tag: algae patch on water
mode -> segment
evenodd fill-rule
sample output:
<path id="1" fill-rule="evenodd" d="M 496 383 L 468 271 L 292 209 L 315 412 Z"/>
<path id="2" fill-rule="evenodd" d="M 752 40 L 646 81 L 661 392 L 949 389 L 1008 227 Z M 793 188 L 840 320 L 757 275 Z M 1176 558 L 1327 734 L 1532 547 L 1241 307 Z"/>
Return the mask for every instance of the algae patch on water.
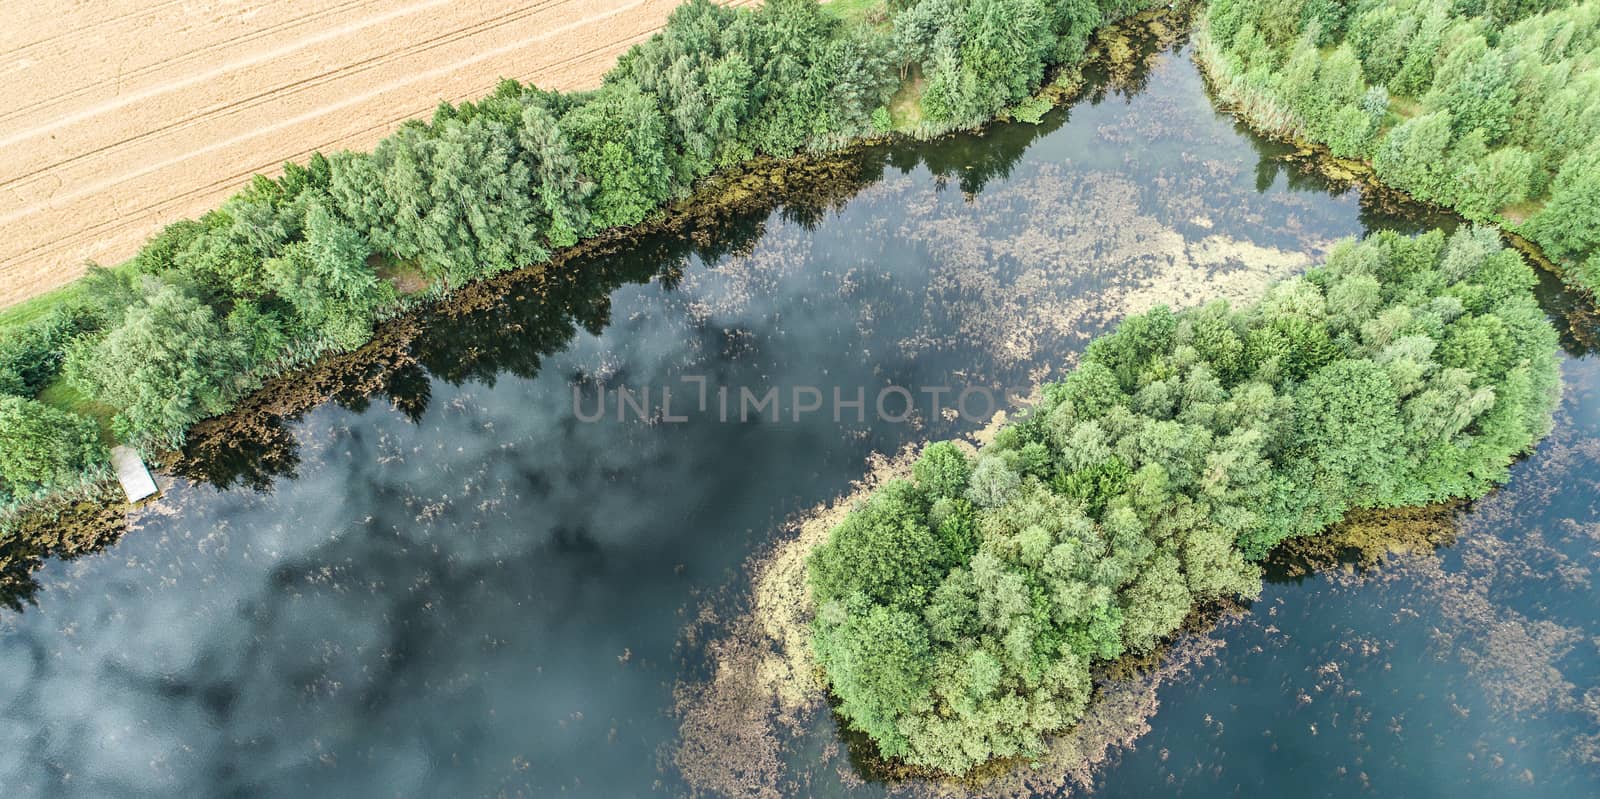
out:
<path id="1" fill-rule="evenodd" d="M 703 679 L 681 680 L 674 692 L 680 735 L 669 756 L 673 767 L 694 795 L 774 799 L 795 794 L 825 773 L 850 786 L 866 777 L 885 781 L 890 794 L 920 797 L 1019 797 L 1091 788 L 1098 768 L 1145 734 L 1159 705 L 1158 689 L 1208 660 L 1224 645 L 1216 630 L 1238 616 L 1235 608 L 1217 608 L 1200 615 L 1148 662 L 1115 664 L 1098 675 L 1094 699 L 1081 722 L 1049 740 L 1047 751 L 1032 761 L 996 761 L 962 778 L 930 778 L 872 759 L 871 752 L 853 752 L 833 741 L 821 745 L 821 762 L 795 754 L 811 738 L 834 735 L 826 691 L 810 649 L 811 617 L 806 561 L 848 511 L 886 481 L 907 476 L 919 450 L 909 446 L 892 457 L 876 456 L 848 494 L 803 513 L 786 525 L 768 550 L 750 559 L 741 582 L 745 609 L 724 620 L 710 602 L 684 632 L 683 645 L 701 648 L 707 664 Z M 958 445 L 975 450 L 1006 423 L 1005 413 Z"/>

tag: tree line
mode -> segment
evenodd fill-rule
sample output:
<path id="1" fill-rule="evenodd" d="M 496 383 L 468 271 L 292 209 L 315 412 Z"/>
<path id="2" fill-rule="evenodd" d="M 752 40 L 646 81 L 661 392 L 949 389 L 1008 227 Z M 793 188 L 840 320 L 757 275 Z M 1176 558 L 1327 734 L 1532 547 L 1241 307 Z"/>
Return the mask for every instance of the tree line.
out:
<path id="1" fill-rule="evenodd" d="M 885 757 L 957 775 L 994 757 L 1026 757 L 1042 751 L 1045 735 L 1076 723 L 1092 696 L 1092 667 L 1128 653 L 1148 653 L 1204 602 L 1259 595 L 1261 558 L 1281 540 L 1318 533 L 1353 509 L 1407 506 L 1482 495 L 1507 477 L 1509 463 L 1549 432 L 1560 389 L 1556 334 L 1531 295 L 1536 276 L 1517 253 L 1502 248 L 1495 230 L 1483 228 L 1411 238 L 1388 232 L 1337 247 L 1322 266 L 1272 287 L 1260 301 L 1241 309 L 1219 302 L 1177 314 L 1163 307 L 1123 321 L 1114 333 L 1095 339 L 1067 378 L 1044 388 L 1042 401 L 971 456 L 950 441 L 926 447 L 907 478 L 888 482 L 849 513 L 807 563 L 815 615 L 812 646 L 845 721 L 871 738 Z"/>
<path id="2" fill-rule="evenodd" d="M 822 150 L 893 130 L 924 135 L 977 124 L 1033 97 L 1051 69 L 1076 65 L 1094 28 L 1139 8 L 1146 0 L 887 0 L 878 14 L 846 18 L 811 0 L 770 0 L 755 9 L 731 9 L 693 0 L 674 11 L 663 31 L 627 52 L 593 92 L 556 93 L 508 80 L 479 101 L 439 106 L 431 119 L 408 122 L 369 152 L 318 153 L 272 180 L 261 175 L 213 212 L 168 226 L 119 269 L 93 269 L 74 296 L 35 321 L 0 331 L 0 507 L 104 475 L 105 444 L 118 441 L 156 450 L 179 446 L 193 422 L 225 411 L 265 379 L 318 356 L 360 346 L 382 320 L 424 297 L 439 296 L 474 280 L 545 261 L 553 252 L 606 230 L 636 224 L 687 193 L 698 179 L 756 156 Z M 889 105 L 917 106 L 914 121 L 894 122 Z"/>
<path id="3" fill-rule="evenodd" d="M 1528 237 L 1561 266 L 1568 281 L 1594 293 L 1600 285 L 1600 127 L 1600 1 L 1547 0 L 1211 0 L 1205 13 L 1198 45 L 1210 72 L 1256 121 L 1326 144 L 1336 155 L 1370 161 L 1378 178 L 1423 200 L 1447 206 L 1474 221 L 1493 222 Z"/>

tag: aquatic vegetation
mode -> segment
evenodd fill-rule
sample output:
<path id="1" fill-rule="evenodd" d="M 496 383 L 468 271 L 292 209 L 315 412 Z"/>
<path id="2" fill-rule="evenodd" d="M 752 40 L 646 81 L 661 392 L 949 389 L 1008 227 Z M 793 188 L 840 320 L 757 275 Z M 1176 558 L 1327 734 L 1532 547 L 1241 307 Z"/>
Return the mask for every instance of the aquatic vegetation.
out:
<path id="1" fill-rule="evenodd" d="M 883 755 L 937 771 L 959 774 L 993 758 L 1041 753 L 1046 734 L 1071 726 L 1089 706 L 1093 665 L 1157 647 L 1198 606 L 1260 591 L 1259 560 L 1281 541 L 1316 534 L 1354 509 L 1409 506 L 1482 495 L 1505 478 L 1510 462 L 1548 432 L 1559 389 L 1556 336 L 1532 297 L 1533 273 L 1490 229 L 1409 238 L 1388 232 L 1334 249 L 1323 266 L 1272 287 L 1258 303 L 1237 309 L 1223 302 L 1176 313 L 1159 306 L 1091 343 L 1076 369 L 972 457 L 950 443 L 931 444 L 912 467 L 912 478 L 888 481 L 847 515 L 808 560 L 815 615 L 813 648 L 844 719 L 873 740 Z"/>
<path id="2" fill-rule="evenodd" d="M 22 519 L 15 534 L 0 542 L 0 604 L 12 610 L 18 610 L 32 602 L 40 587 L 34 575 L 47 558 L 65 560 L 96 551 L 117 541 L 130 524 L 121 504 L 122 489 L 114 479 L 103 479 L 64 490 L 54 490 L 38 501 L 35 512 Z"/>
<path id="3" fill-rule="evenodd" d="M 780 196 L 730 228 L 688 224 L 602 249 L 596 258 L 497 276 L 392 324 L 359 353 L 325 359 L 245 401 L 263 414 L 230 413 L 190 431 L 189 442 L 233 446 L 251 429 L 212 424 L 289 414 L 273 432 L 295 464 L 269 464 L 225 490 L 178 480 L 160 505 L 142 510 L 118 550 L 41 569 L 38 606 L 6 617 L 8 716 L 23 733 L 4 770 L 13 795 L 73 792 L 169 794 L 407 792 L 424 795 L 996 796 L 1123 795 L 1285 793 L 1314 775 L 1332 792 L 1483 794 L 1513 780 L 1490 759 L 1538 773 L 1536 785 L 1507 795 L 1586 795 L 1589 781 L 1557 766 L 1541 726 L 1492 716 L 1472 678 L 1451 679 L 1458 652 L 1481 649 L 1484 675 L 1518 675 L 1500 665 L 1555 637 L 1430 637 L 1437 616 L 1380 585 L 1329 598 L 1324 575 L 1266 586 L 1266 599 L 1215 629 L 1199 614 L 1156 653 L 1100 664 L 1086 715 L 1034 757 L 991 762 L 953 780 L 878 760 L 861 734 L 839 734 L 812 659 L 804 558 L 773 518 L 837 495 L 871 450 L 960 433 L 954 420 L 904 428 L 817 424 L 803 437 L 768 427 L 569 426 L 562 397 L 568 377 L 718 369 L 728 384 L 809 379 L 819 366 L 847 386 L 873 375 L 901 381 L 955 367 L 967 384 L 1022 383 L 1068 368 L 1082 342 L 1132 311 L 1217 298 L 1253 304 L 1270 281 L 1325 257 L 1325 239 L 1375 226 L 1364 191 L 1334 196 L 1280 179 L 1258 196 L 1251 175 L 1273 151 L 1209 109 L 1188 61 L 1168 53 L 1143 94 L 1049 114 L 1041 128 L 1005 124 L 986 136 L 869 148 L 860 198 L 794 208 L 792 171 Z M 1473 538 L 1500 538 L 1483 568 L 1499 569 L 1542 529 L 1553 501 L 1593 530 L 1591 484 L 1537 483 L 1544 456 L 1587 430 L 1564 424 L 1502 491 L 1461 511 L 1466 516 L 1516 491 L 1532 500 L 1478 528 Z M 1594 602 L 1577 582 L 1557 594 L 1523 592 L 1550 562 L 1539 556 L 1504 572 L 1484 601 L 1577 630 L 1584 637 L 1556 666 L 1580 694 L 1588 684 Z M 138 719 L 118 747 L 82 746 L 84 725 Z M 1579 394 L 1593 359 L 1564 363 L 1569 399 Z M 825 543 L 831 525 L 808 523 L 796 544 Z M 606 263 L 631 284 L 593 285 Z M 682 695 L 689 702 L 675 719 L 660 710 Z M 761 573 L 736 571 L 754 549 Z M 1382 532 L 1355 540 L 1388 551 Z M 1593 550 L 1573 541 L 1575 566 Z M 1440 556 L 1450 565 L 1473 539 Z"/>
<path id="4" fill-rule="evenodd" d="M 831 532 L 854 508 L 891 480 L 911 479 L 918 452 L 909 446 L 892 457 L 871 456 L 865 474 L 848 493 L 797 516 L 772 549 L 755 555 L 749 564 L 749 611 L 727 619 L 706 604 L 684 632 L 683 646 L 704 650 L 715 668 L 706 682 L 680 682 L 673 693 L 681 727 L 672 760 L 694 795 L 765 797 L 792 795 L 797 786 L 821 780 L 819 770 L 849 786 L 883 778 L 890 795 L 920 797 L 1029 797 L 1093 789 L 1100 769 L 1147 734 L 1160 705 L 1159 690 L 1192 674 L 1223 650 L 1222 634 L 1246 617 L 1236 605 L 1220 605 L 1192 614 L 1181 631 L 1154 651 L 1137 658 L 1127 654 L 1097 671 L 1094 698 L 1074 726 L 1050 735 L 1030 758 L 992 761 L 956 778 L 934 775 L 841 743 L 827 716 L 826 689 L 810 645 L 810 591 L 807 578 L 807 556 L 828 541 Z M 970 453 L 992 441 L 1009 419 L 1002 412 L 988 426 L 952 443 Z M 804 757 L 800 766 L 784 754 L 819 742 L 821 763 Z"/>

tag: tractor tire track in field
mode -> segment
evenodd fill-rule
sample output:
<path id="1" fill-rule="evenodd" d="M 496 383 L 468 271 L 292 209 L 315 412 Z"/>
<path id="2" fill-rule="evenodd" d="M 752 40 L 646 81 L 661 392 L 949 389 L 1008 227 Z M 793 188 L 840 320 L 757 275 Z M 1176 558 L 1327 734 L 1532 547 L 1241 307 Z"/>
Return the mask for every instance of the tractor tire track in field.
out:
<path id="1" fill-rule="evenodd" d="M 168 223 L 213 209 L 257 173 L 276 174 L 285 160 L 302 160 L 315 150 L 366 149 L 407 119 L 428 116 L 441 99 L 456 102 L 487 94 L 503 76 L 565 90 L 593 87 L 622 51 L 659 30 L 678 0 L 527 0 L 513 4 L 471 0 L 345 0 L 191 0 L 187 2 L 43 0 L 0 7 L 0 219 L 0 307 L 58 287 L 80 275 L 89 261 L 113 265 L 132 255 L 143 241 Z"/>

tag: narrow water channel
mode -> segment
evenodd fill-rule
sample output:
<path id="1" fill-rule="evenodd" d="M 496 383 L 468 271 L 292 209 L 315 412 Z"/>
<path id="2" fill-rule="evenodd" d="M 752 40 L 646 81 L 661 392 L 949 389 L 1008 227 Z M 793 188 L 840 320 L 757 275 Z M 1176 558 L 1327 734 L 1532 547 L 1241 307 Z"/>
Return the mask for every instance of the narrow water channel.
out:
<path id="1" fill-rule="evenodd" d="M 0 618 L 0 780 L 6 796 L 644 797 L 684 792 L 671 763 L 673 687 L 701 656 L 681 632 L 788 517 L 845 492 L 872 453 L 970 431 L 978 425 L 949 406 L 964 389 L 990 396 L 1060 374 L 1092 335 L 1149 306 L 1255 296 L 1267 280 L 1305 269 L 1337 239 L 1387 227 L 1415 231 L 1443 220 L 1398 217 L 1278 161 L 1283 148 L 1254 138 L 1214 108 L 1181 45 L 1124 80 L 1098 79 L 1085 98 L 1035 124 L 996 125 L 980 135 L 874 148 L 851 156 L 849 180 L 691 235 L 663 234 L 571 266 L 594 277 L 516 288 L 495 308 L 436 322 L 412 347 L 419 365 L 389 376 L 382 392 L 341 398 L 285 423 L 273 459 L 213 464 L 210 481 L 181 481 L 110 548 L 42 567 L 28 604 Z M 1600 562 L 1600 362 L 1570 343 L 1558 429 L 1500 493 L 1441 518 L 1441 546 L 1274 580 L 1249 613 L 1215 632 L 1225 646 L 1183 680 L 1165 687 L 1149 733 L 1097 777 L 1106 796 L 1592 796 L 1600 794 L 1600 615 L 1593 571 Z M 885 787 L 810 765 L 798 750 L 792 764 L 813 796 L 879 795 Z M 873 405 L 886 386 L 909 389 L 917 405 L 906 421 L 886 420 Z M 779 396 L 778 420 L 762 409 L 739 420 L 739 391 Z M 651 420 L 617 408 L 616 387 L 651 393 Z M 795 389 L 816 388 L 822 408 L 794 414 Z M 586 421 L 602 386 L 611 392 L 604 418 Z M 718 411 L 718 386 L 736 398 L 726 422 Z M 1572 300 L 1545 286 L 1552 314 Z M 833 390 L 867 408 L 834 406 Z"/>

